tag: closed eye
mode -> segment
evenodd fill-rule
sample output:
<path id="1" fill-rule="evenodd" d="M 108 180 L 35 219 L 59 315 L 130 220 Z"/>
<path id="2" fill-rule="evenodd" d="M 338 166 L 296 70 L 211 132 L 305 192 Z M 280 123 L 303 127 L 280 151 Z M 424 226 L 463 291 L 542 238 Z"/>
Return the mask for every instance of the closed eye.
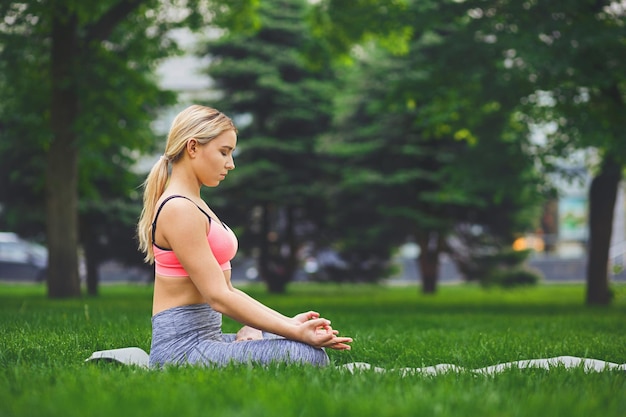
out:
<path id="1" fill-rule="evenodd" d="M 233 152 L 233 148 L 232 148 L 229 146 L 225 146 L 221 148 L 220 151 L 221 152 L 223 156 L 227 156 L 231 153 Z"/>

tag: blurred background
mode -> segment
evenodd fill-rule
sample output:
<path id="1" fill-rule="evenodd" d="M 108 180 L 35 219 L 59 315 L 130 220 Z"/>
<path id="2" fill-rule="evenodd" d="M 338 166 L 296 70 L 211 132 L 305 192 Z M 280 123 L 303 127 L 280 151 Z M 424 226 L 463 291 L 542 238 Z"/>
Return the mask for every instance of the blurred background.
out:
<path id="1" fill-rule="evenodd" d="M 162 152 L 169 125 L 178 112 L 193 102 L 215 107 L 233 118 L 239 130 L 236 169 L 220 187 L 202 191 L 207 202 L 238 235 L 241 248 L 233 265 L 233 280 L 265 282 L 269 291 L 280 294 L 293 281 L 418 283 L 422 292 L 435 293 L 439 283 L 476 281 L 484 285 L 533 285 L 543 281 L 587 281 L 589 303 L 609 303 L 611 282 L 626 280 L 623 269 L 626 240 L 625 205 L 622 177 L 626 152 L 624 105 L 626 73 L 625 33 L 626 1 L 568 1 L 547 4 L 530 1 L 419 1 L 245 0 L 214 2 L 207 0 L 103 0 L 91 2 L 27 0 L 2 2 L 0 12 L 0 280 L 8 282 L 46 282 L 49 297 L 79 296 L 83 290 L 96 296 L 99 284 L 111 282 L 151 283 L 153 271 L 136 249 L 135 228 L 141 209 L 142 181 Z"/>

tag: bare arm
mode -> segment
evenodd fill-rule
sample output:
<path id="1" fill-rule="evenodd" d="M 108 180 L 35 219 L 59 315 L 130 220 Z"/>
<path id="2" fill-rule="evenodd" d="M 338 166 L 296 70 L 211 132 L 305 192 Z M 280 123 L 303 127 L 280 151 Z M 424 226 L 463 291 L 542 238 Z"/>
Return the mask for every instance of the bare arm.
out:
<path id="1" fill-rule="evenodd" d="M 231 290 L 239 293 L 243 296 L 249 299 L 249 301 L 257 304 L 261 308 L 267 309 L 270 314 L 274 314 L 281 318 L 281 319 L 298 325 L 320 317 L 319 313 L 312 311 L 308 311 L 297 315 L 292 318 L 283 315 L 259 302 L 244 292 L 234 287 L 228 279 L 228 285 Z M 245 326 L 237 332 L 236 341 L 247 340 L 263 339 L 262 332 L 259 330 L 249 326 Z M 349 346 L 344 343 L 338 343 L 327 347 L 339 350 L 344 350 L 349 349 Z M 339 331 L 332 330 L 336 336 Z"/>
<path id="2" fill-rule="evenodd" d="M 317 317 L 300 323 L 273 310 L 238 290 L 233 291 L 225 280 L 224 275 L 209 246 L 206 238 L 208 225 L 206 219 L 193 204 L 183 199 L 171 200 L 161 213 L 160 227 L 164 236 L 200 293 L 212 308 L 248 326 L 276 334 L 292 340 L 297 340 L 318 347 L 323 347 L 352 342 L 350 338 L 338 337 L 327 319 Z"/>
<path id="3" fill-rule="evenodd" d="M 283 320 L 290 322 L 291 319 L 276 311 L 254 299 L 244 292 L 234 287 L 228 278 L 227 283 L 228 288 L 232 291 L 239 294 L 241 296 L 246 298 L 250 302 L 256 304 L 260 308 L 265 309 L 269 313 Z"/>
<path id="4" fill-rule="evenodd" d="M 286 316 L 280 313 L 261 303 L 244 292 L 232 286 L 229 280 L 228 284 L 231 290 L 238 293 L 242 296 L 246 298 L 251 302 L 257 304 L 261 308 L 265 309 L 271 314 L 275 315 L 281 319 L 286 321 L 290 323 L 301 324 L 306 321 L 320 317 L 319 313 L 313 311 L 309 311 L 304 313 L 299 314 L 292 318 Z"/>

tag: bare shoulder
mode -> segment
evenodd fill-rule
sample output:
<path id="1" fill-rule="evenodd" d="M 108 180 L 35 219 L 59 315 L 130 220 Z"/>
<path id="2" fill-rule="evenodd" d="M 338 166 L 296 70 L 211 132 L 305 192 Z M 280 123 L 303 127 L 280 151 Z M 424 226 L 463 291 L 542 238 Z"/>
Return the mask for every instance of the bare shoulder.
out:
<path id="1" fill-rule="evenodd" d="M 193 200 L 187 197 L 176 195 L 171 196 L 167 196 L 161 197 L 157 203 L 157 208 L 161 206 L 161 212 L 169 212 L 190 211 L 193 209 L 197 210 L 197 207 Z"/>
<path id="2" fill-rule="evenodd" d="M 190 275 L 201 276 L 208 260 L 215 258 L 210 248 L 207 237 L 210 223 L 206 216 L 193 201 L 183 198 L 171 198 L 163 207 L 158 219 L 156 240 L 164 243 L 166 247 L 172 250 L 185 270 Z"/>
<path id="3" fill-rule="evenodd" d="M 170 237 L 172 234 L 189 233 L 193 231 L 200 231 L 205 234 L 206 216 L 201 212 L 194 202 L 186 198 L 171 198 L 162 206 L 161 211 L 158 216 L 158 225 L 157 230 L 160 230 Z"/>

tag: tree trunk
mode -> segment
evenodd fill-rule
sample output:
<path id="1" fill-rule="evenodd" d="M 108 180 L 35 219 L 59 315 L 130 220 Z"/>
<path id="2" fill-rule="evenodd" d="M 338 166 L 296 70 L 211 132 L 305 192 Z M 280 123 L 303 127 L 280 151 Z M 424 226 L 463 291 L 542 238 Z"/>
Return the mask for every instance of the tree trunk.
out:
<path id="1" fill-rule="evenodd" d="M 285 277 L 285 286 L 292 281 L 298 265 L 297 254 L 298 245 L 295 230 L 295 208 L 292 206 L 287 207 L 286 239 L 289 252 L 287 259 L 287 273 Z"/>
<path id="2" fill-rule="evenodd" d="M 50 115 L 51 121 L 52 138 L 47 156 L 46 187 L 46 206 L 47 242 L 49 253 L 48 278 L 48 296 L 52 298 L 75 297 L 80 295 L 80 282 L 78 270 L 78 226 L 77 222 L 78 196 L 77 187 L 78 181 L 78 153 L 75 127 L 78 111 L 78 97 L 75 84 L 76 70 L 76 58 L 78 54 L 77 21 L 75 14 L 63 13 L 59 10 L 53 17 L 51 62 L 52 86 L 51 109 Z"/>
<path id="3" fill-rule="evenodd" d="M 90 259 L 87 255 L 86 260 L 86 277 L 87 291 L 88 295 L 93 296 L 98 296 L 99 290 L 99 262 Z"/>
<path id="4" fill-rule="evenodd" d="M 422 294 L 434 294 L 437 289 L 439 266 L 439 257 L 442 247 L 442 240 L 439 233 L 435 231 L 430 231 L 428 232 L 418 234 L 417 242 L 420 247 L 420 255 L 418 258 L 418 265 L 420 269 L 422 284 Z"/>
<path id="5" fill-rule="evenodd" d="M 263 205 L 262 210 L 260 230 L 258 239 L 259 249 L 258 268 L 261 279 L 269 286 L 271 281 L 269 263 L 269 246 L 268 237 L 270 230 L 269 209 L 268 205 Z"/>
<path id="6" fill-rule="evenodd" d="M 90 218 L 82 222 L 81 222 L 79 226 L 82 237 L 82 246 L 84 251 L 84 255 L 86 268 L 86 283 L 88 296 L 98 296 L 99 278 L 99 269 L 100 259 L 99 255 L 102 251 L 101 247 L 95 243 L 94 239 L 89 239 L 85 237 L 90 234 L 97 233 L 89 229 L 92 223 Z"/>
<path id="7" fill-rule="evenodd" d="M 292 279 L 297 266 L 297 243 L 295 233 L 295 228 L 294 209 L 290 207 L 286 208 L 284 213 L 286 216 L 284 231 L 281 222 L 277 222 L 282 226 L 278 227 L 275 218 L 277 215 L 276 211 L 282 214 L 281 209 L 268 204 L 263 207 L 263 211 L 259 243 L 260 247 L 258 265 L 260 276 L 267 286 L 268 292 L 276 294 L 282 294 L 286 292 L 287 285 Z"/>
<path id="8" fill-rule="evenodd" d="M 275 208 L 270 204 L 265 204 L 263 207 L 260 241 L 260 254 L 258 264 L 260 275 L 262 279 L 267 285 L 268 292 L 275 294 L 281 294 L 286 291 L 286 287 L 284 283 L 285 265 L 280 253 L 280 244 L 276 230 L 274 230 L 272 218 L 273 217 Z"/>
<path id="9" fill-rule="evenodd" d="M 609 305 L 613 296 L 609 287 L 608 270 L 609 256 L 615 205 L 622 167 L 610 156 L 605 156 L 600 173 L 592 181 L 589 193 L 589 232 L 588 259 L 586 280 L 587 284 L 586 301 L 587 305 Z"/>
<path id="10" fill-rule="evenodd" d="M 266 281 L 269 293 L 278 294 L 282 294 L 286 293 L 287 284 L 290 282 L 294 272 L 295 264 L 294 259 L 295 253 L 293 244 L 294 240 L 293 219 L 293 212 L 288 208 L 284 213 L 280 207 L 272 207 L 275 210 L 274 217 L 280 217 L 283 213 L 286 215 L 284 231 L 281 226 L 282 222 L 275 220 L 273 226 L 270 219 L 270 232 L 272 236 L 267 243 L 269 255 L 268 274 Z M 285 250 L 289 253 L 284 254 Z"/>

